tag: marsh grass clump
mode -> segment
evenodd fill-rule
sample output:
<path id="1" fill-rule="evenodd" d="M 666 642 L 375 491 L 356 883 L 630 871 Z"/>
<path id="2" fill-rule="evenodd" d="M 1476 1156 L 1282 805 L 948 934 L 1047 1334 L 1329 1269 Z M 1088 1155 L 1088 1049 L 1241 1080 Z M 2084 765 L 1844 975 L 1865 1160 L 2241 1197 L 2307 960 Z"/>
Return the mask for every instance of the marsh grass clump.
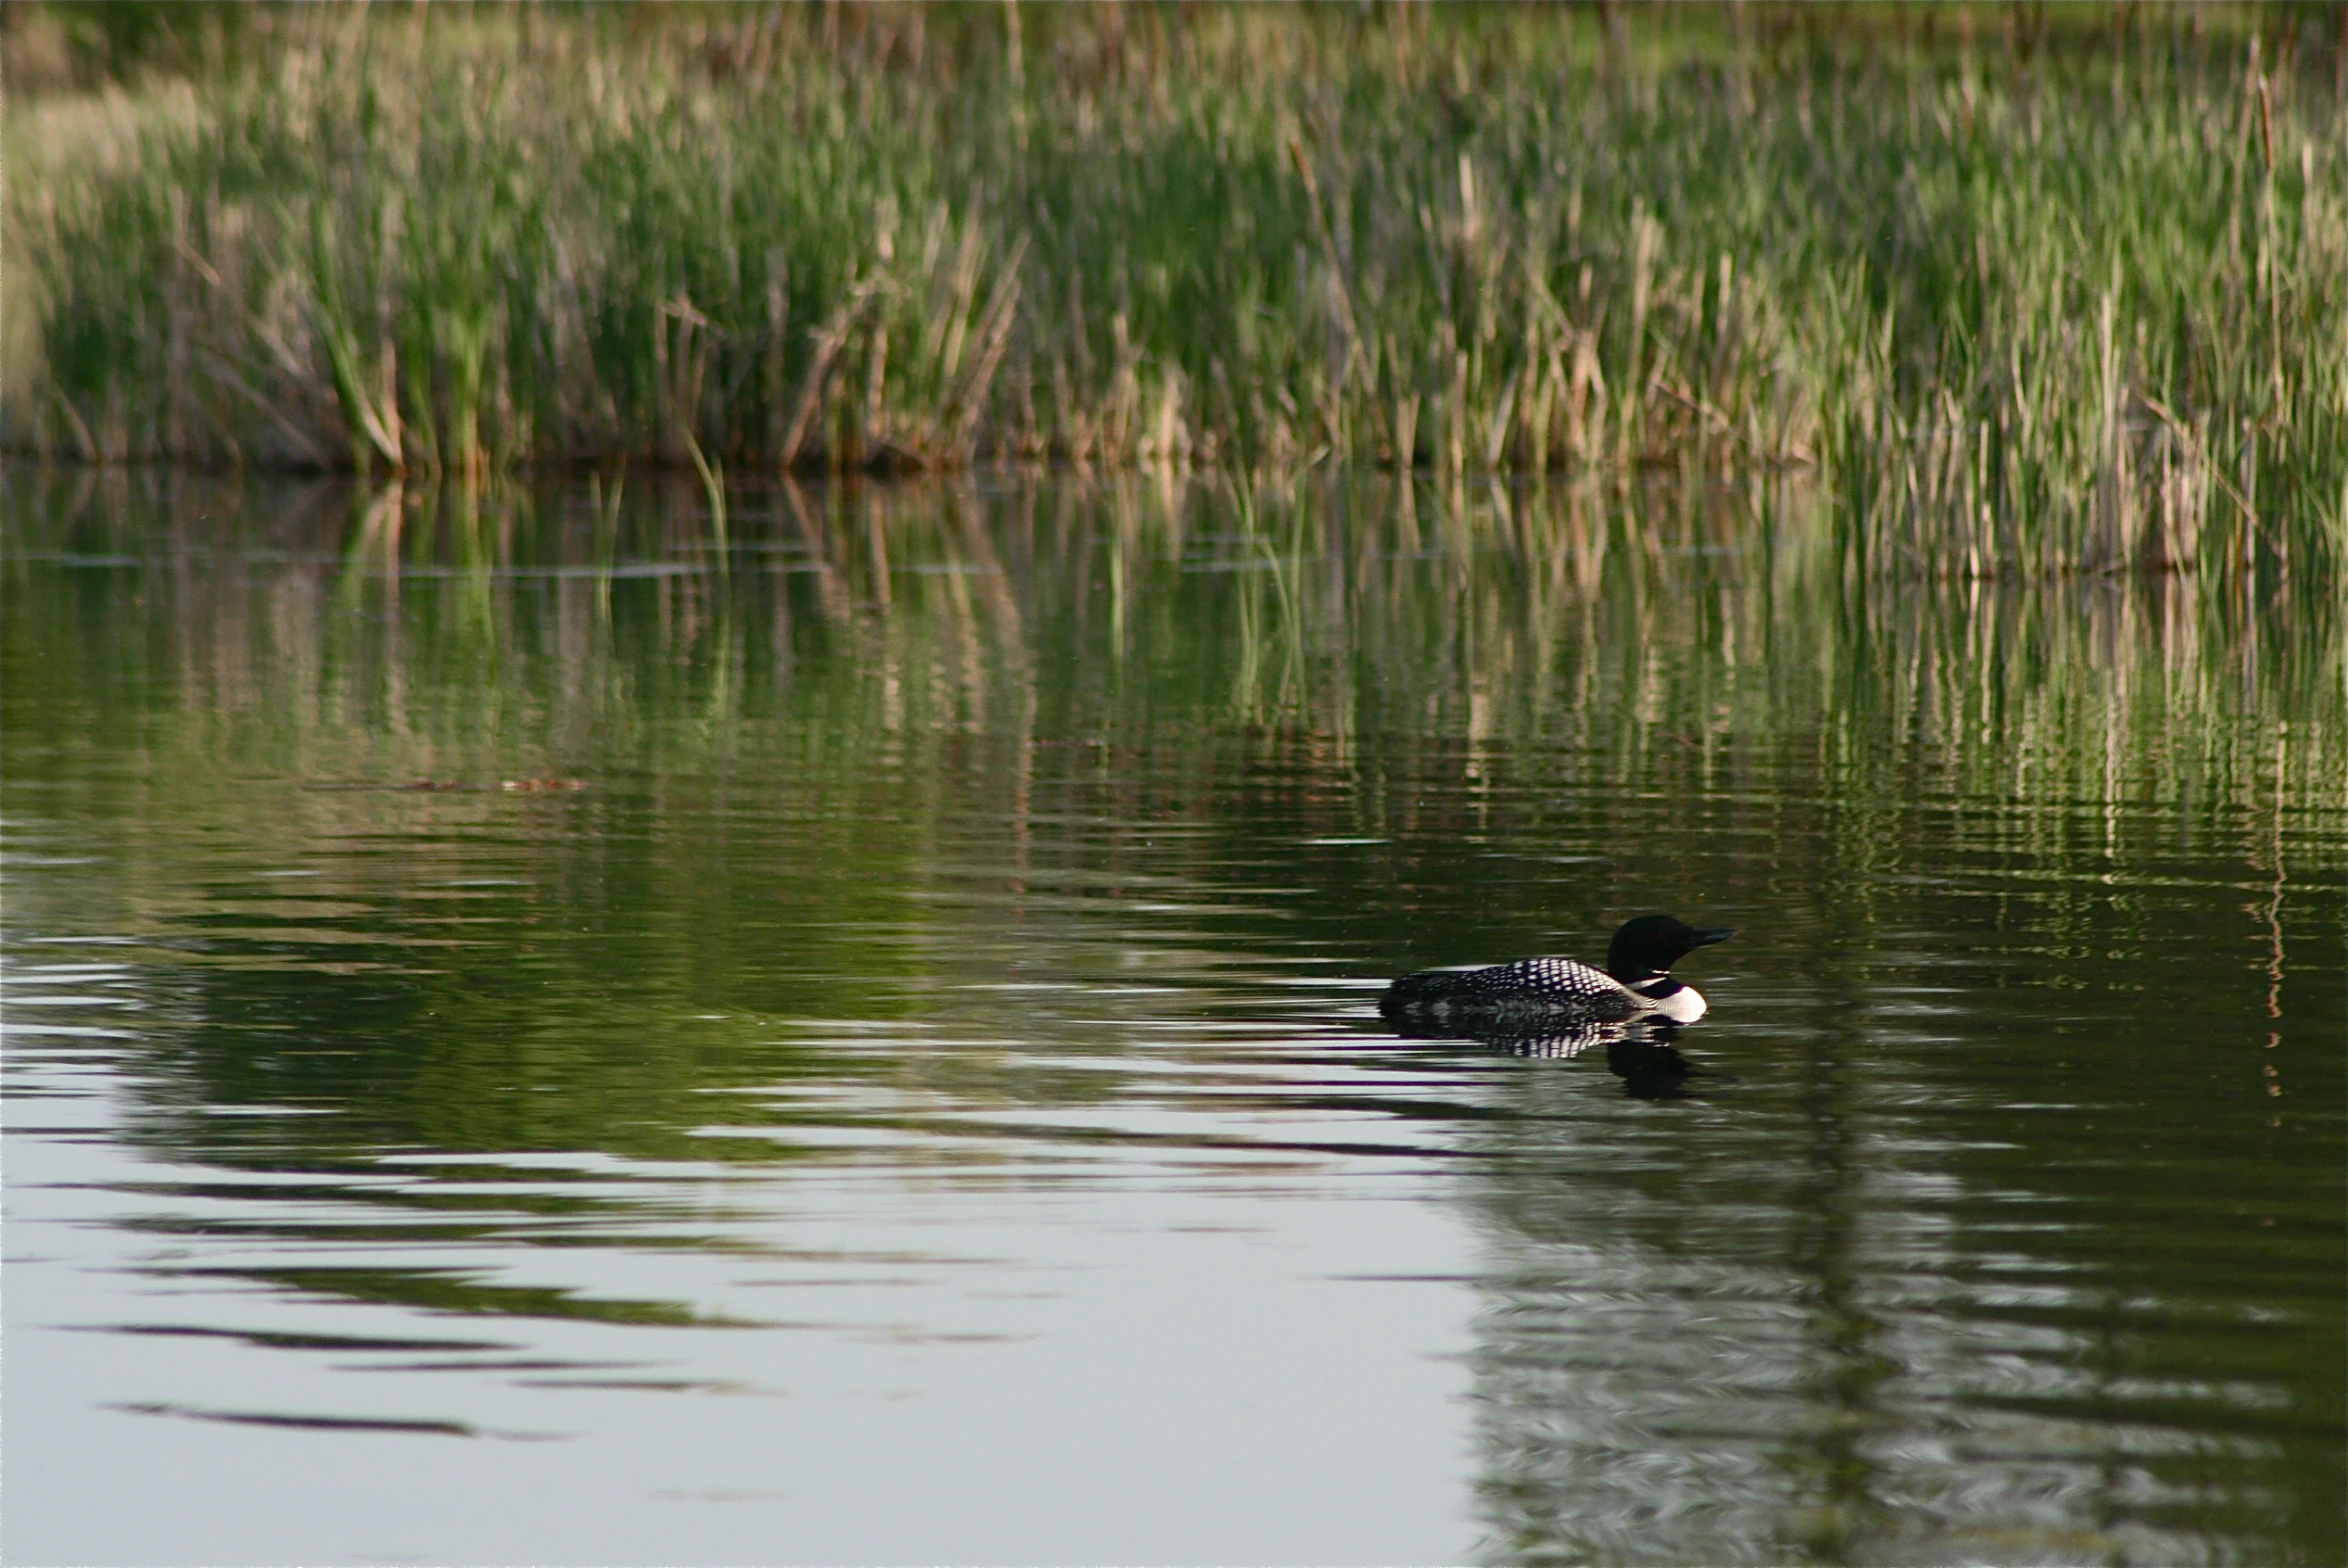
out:
<path id="1" fill-rule="evenodd" d="M 1964 573 L 2237 565 L 2330 572 L 2348 529 L 2348 208 L 2338 41 L 2281 12 L 1786 11 L 1592 13 L 1529 8 L 833 9 L 279 14 L 247 64 L 141 114 L 106 159 L 49 149 L 10 181 L 9 239 L 38 321 L 6 389 L 7 442 L 57 456 L 480 475 L 523 464 L 652 461 L 697 470 L 938 468 L 991 459 L 1280 468 L 1329 461 L 1473 472 L 1811 469 L 1840 497 L 1852 571 Z M 35 140 L 63 100 L 13 110 L 11 141 Z"/>

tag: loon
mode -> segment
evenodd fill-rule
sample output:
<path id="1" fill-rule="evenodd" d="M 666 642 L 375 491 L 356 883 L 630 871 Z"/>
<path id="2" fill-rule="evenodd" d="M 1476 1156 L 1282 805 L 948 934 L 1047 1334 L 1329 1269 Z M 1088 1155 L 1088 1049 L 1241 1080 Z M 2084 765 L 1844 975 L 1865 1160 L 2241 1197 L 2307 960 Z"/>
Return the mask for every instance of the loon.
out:
<path id="1" fill-rule="evenodd" d="M 1471 970 L 1426 970 L 1394 980 L 1380 997 L 1379 1012 L 1389 1022 L 1450 1028 L 1487 1027 L 1525 1032 L 1526 1025 L 1557 1023 L 1617 1023 L 1647 1019 L 1693 1022 L 1707 1010 L 1701 994 L 1670 977 L 1670 967 L 1695 949 L 1733 937 L 1734 928 L 1693 928 L 1668 915 L 1645 915 L 1626 922 L 1612 939 L 1605 972 L 1565 958 L 1538 958 Z"/>

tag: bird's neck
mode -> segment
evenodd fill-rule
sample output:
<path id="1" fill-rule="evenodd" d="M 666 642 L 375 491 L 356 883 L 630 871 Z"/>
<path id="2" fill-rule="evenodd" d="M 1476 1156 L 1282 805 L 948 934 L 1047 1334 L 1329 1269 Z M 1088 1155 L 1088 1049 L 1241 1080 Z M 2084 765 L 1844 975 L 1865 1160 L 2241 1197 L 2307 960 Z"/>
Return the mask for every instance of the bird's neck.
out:
<path id="1" fill-rule="evenodd" d="M 1658 1005 L 1664 1017 L 1683 1023 L 1693 1022 L 1705 1013 L 1707 1005 L 1703 997 L 1694 988 L 1673 980 L 1666 974 L 1658 974 L 1648 980 L 1632 987 L 1637 994 Z"/>

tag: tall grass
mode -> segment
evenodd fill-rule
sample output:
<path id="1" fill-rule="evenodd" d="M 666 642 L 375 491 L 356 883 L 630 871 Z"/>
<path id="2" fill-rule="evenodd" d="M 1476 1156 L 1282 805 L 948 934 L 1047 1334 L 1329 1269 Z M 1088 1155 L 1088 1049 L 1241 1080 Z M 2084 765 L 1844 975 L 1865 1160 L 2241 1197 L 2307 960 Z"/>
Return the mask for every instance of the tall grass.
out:
<path id="1" fill-rule="evenodd" d="M 2265 10 L 2056 13 L 1933 10 L 1589 13 L 1536 8 L 948 10 L 819 10 L 282 16 L 261 62 L 145 125 L 125 156 L 41 158 L 10 182 L 10 249 L 38 298 L 38 361 L 8 388 L 6 440 L 46 454 L 479 475 L 520 463 L 657 461 L 700 470 L 905 468 L 1024 458 L 1110 465 L 1371 462 L 1443 472 L 1814 469 L 1843 499 L 1852 570 L 1964 573 L 2260 564 L 2328 575 L 2348 548 L 2348 196 L 2338 39 Z M 62 106 L 33 104 L 9 128 L 20 147 Z"/>

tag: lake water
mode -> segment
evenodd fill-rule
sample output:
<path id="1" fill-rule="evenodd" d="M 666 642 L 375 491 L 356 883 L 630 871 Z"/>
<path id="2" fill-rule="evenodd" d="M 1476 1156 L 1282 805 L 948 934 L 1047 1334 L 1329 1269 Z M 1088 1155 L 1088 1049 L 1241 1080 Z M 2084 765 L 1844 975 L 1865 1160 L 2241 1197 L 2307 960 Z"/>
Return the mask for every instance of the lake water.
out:
<path id="1" fill-rule="evenodd" d="M 7 1540 L 10 1564 L 1519 1563 L 2343 1563 L 2348 741 L 2336 584 L 1882 581 L 1838 555 L 1830 520 L 1782 495 L 1547 493 L 1326 482 L 1238 507 L 1160 482 L 738 491 L 720 518 L 697 488 L 598 485 L 477 500 L 18 472 L 0 481 L 6 532 Z M 1697 1074 L 1659 1084 L 1604 1049 L 1532 1055 L 1384 1030 L 1375 991 L 1402 970 L 1552 952 L 1597 957 L 1622 919 L 1656 909 L 1741 933 L 1681 966 L 1713 1006 L 1675 1045 Z"/>

